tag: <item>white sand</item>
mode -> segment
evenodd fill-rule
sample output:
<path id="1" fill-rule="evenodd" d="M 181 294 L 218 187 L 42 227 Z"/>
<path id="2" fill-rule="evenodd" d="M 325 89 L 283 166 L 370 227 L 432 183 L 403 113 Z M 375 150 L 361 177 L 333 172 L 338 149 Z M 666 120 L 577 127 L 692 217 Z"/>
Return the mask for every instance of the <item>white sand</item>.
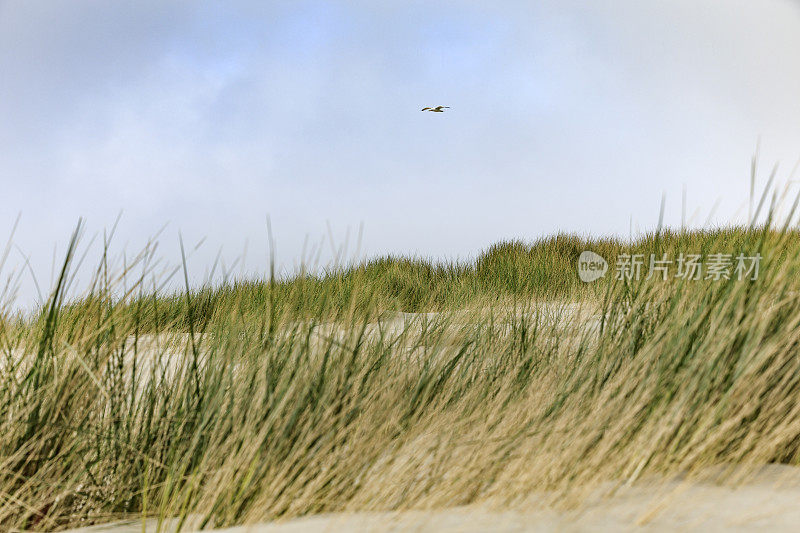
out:
<path id="1" fill-rule="evenodd" d="M 800 531 L 800 468 L 772 465 L 763 469 L 746 483 L 738 487 L 723 486 L 711 483 L 673 481 L 665 484 L 641 484 L 621 490 L 613 497 L 590 501 L 578 512 L 543 510 L 494 512 L 476 507 L 467 507 L 430 511 L 418 511 L 398 513 L 348 513 L 312 516 L 288 521 L 215 530 L 219 533 L 345 533 L 362 531 L 385 532 L 492 532 L 589 531 L 613 532 L 624 531 Z M 73 530 L 73 533 L 156 533 L 156 523 L 138 521 Z M 166 527 L 161 531 L 172 531 L 173 524 Z"/>

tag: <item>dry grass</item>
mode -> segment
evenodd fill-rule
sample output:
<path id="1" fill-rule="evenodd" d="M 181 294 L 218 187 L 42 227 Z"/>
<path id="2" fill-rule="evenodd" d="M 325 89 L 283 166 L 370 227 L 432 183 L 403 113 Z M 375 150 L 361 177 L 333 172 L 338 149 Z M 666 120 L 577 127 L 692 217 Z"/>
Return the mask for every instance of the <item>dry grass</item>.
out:
<path id="1" fill-rule="evenodd" d="M 704 472 L 710 466 L 731 465 L 727 477 L 760 464 L 800 462 L 800 358 L 800 299 L 797 295 L 800 240 L 794 231 L 735 230 L 653 235 L 631 245 L 563 236 L 529 245 L 498 245 L 468 265 L 435 265 L 421 261 L 388 259 L 316 276 L 233 285 L 172 296 L 145 293 L 141 276 L 125 298 L 112 298 L 114 281 L 102 282 L 80 302 L 63 303 L 63 282 L 39 315 L 22 319 L 6 314 L 0 332 L 4 361 L 0 368 L 0 525 L 7 530 L 63 528 L 134 516 L 197 518 L 202 526 L 232 525 L 327 512 L 432 509 L 475 504 L 512 508 L 544 492 L 569 505 L 599 487 L 618 487 L 646 476 Z M 612 263 L 620 252 L 760 252 L 764 259 L 759 280 L 719 282 L 644 281 L 618 284 L 611 276 L 589 287 L 578 282 L 574 263 L 582 249 L 596 249 Z M 102 261 L 97 280 L 113 279 L 111 266 Z M 72 251 L 60 279 L 69 277 Z M 399 311 L 436 313 L 398 316 Z"/>

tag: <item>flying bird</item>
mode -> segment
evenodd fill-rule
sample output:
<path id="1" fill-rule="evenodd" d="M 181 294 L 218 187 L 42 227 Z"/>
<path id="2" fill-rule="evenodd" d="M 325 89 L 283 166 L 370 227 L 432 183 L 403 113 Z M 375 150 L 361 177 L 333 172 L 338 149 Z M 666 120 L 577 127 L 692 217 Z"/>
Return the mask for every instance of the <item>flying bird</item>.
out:
<path id="1" fill-rule="evenodd" d="M 431 108 L 432 107 L 426 107 L 421 110 L 422 111 L 438 112 L 439 113 L 444 112 L 444 109 L 449 109 L 449 106 L 440 106 L 442 105 Z"/>

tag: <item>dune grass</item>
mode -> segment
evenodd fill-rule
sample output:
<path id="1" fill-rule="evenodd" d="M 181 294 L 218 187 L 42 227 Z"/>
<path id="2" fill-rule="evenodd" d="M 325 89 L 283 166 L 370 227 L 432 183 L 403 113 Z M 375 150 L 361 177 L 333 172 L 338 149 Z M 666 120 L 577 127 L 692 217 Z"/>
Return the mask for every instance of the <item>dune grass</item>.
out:
<path id="1" fill-rule="evenodd" d="M 535 494 L 572 494 L 603 483 L 628 483 L 646 475 L 697 472 L 710 465 L 748 466 L 800 462 L 800 294 L 798 288 L 800 233 L 765 229 L 732 228 L 701 232 L 658 232 L 631 243 L 560 235 L 530 243 L 514 242 L 495 245 L 471 262 L 443 263 L 391 257 L 288 279 L 238 282 L 171 295 L 149 290 L 138 262 L 115 271 L 104 256 L 91 291 L 78 301 L 65 301 L 65 287 L 74 263 L 76 240 L 71 243 L 56 289 L 38 314 L 24 318 L 7 312 L 0 325 L 0 527 L 5 530 L 51 530 L 127 517 L 191 518 L 191 526 L 210 527 L 336 511 L 431 508 L 483 502 L 501 506 L 519 505 Z M 757 280 L 616 280 L 613 268 L 620 253 L 674 257 L 681 253 L 762 255 Z M 588 248 L 607 258 L 611 271 L 591 285 L 577 279 L 576 260 Z M 396 313 L 438 313 L 410 317 Z"/>

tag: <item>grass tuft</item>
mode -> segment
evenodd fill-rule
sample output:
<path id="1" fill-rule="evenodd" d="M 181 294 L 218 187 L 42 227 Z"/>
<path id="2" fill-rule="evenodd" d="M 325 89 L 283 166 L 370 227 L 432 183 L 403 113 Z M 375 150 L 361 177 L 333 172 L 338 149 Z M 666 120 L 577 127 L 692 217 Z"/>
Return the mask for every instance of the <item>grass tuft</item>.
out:
<path id="1" fill-rule="evenodd" d="M 51 530 L 129 517 L 177 518 L 203 528 L 337 511 L 427 508 L 483 502 L 512 506 L 535 493 L 577 495 L 588 486 L 628 484 L 643 476 L 701 472 L 707 466 L 733 465 L 739 468 L 776 462 L 796 465 L 800 460 L 800 291 L 800 232 L 762 228 L 685 232 L 661 231 L 630 243 L 560 234 L 530 243 L 517 241 L 495 244 L 471 262 L 438 263 L 405 257 L 384 257 L 314 275 L 304 272 L 290 279 L 241 280 L 195 290 L 187 282 L 182 294 L 165 294 L 146 287 L 148 252 L 115 273 L 105 251 L 87 296 L 69 303 L 63 299 L 72 272 L 80 226 L 71 240 L 56 289 L 39 313 L 23 318 L 6 311 L 0 323 L 0 527 L 5 530 Z M 758 280 L 617 280 L 613 269 L 622 253 L 677 257 L 681 253 L 762 255 Z M 580 282 L 575 266 L 582 250 L 593 250 L 609 261 L 610 273 L 593 284 Z"/>

